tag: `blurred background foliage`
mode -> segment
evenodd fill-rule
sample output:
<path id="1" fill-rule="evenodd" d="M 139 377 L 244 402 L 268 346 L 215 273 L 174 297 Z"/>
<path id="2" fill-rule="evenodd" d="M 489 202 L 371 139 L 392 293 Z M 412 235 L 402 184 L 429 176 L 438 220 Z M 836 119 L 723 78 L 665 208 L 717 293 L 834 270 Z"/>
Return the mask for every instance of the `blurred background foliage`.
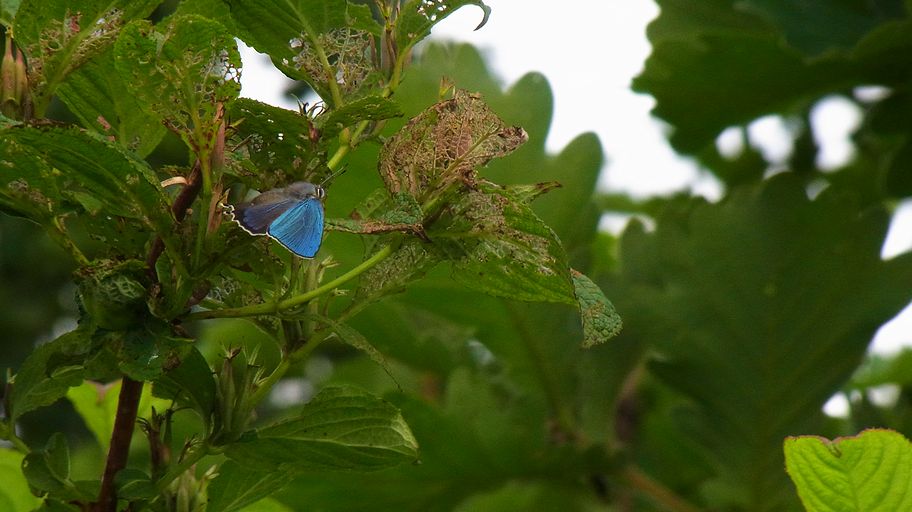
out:
<path id="1" fill-rule="evenodd" d="M 606 346 L 580 352 L 577 312 L 561 305 L 526 304 L 484 296 L 457 286 L 442 266 L 400 295 L 371 306 L 350 321 L 390 360 L 394 381 L 365 356 L 337 346 L 326 347 L 277 389 L 265 417 L 285 414 L 327 382 L 349 382 L 383 393 L 401 407 L 421 446 L 421 464 L 367 474 L 327 473 L 301 475 L 274 499 L 292 510 L 508 511 L 675 510 L 789 511 L 802 509 L 783 469 L 782 439 L 791 434 L 847 435 L 879 425 L 910 435 L 910 355 L 865 357 L 872 335 L 912 299 L 912 259 L 907 253 L 884 262 L 880 253 L 893 210 L 912 193 L 912 19 L 908 0 L 817 0 L 798 4 L 771 0 L 660 0 L 661 13 L 648 29 L 653 52 L 632 87 L 656 98 L 655 114 L 670 124 L 670 143 L 719 179 L 725 193 L 717 203 L 686 194 L 642 200 L 595 188 L 604 157 L 597 137 L 584 133 L 556 155 L 544 151 L 553 103 L 546 78 L 534 73 L 505 88 L 486 67 L 483 57 L 472 46 L 424 45 L 395 98 L 406 116 L 388 123 L 387 136 L 437 99 L 442 76 L 466 90 L 478 91 L 505 123 L 524 126 L 530 141 L 509 157 L 494 161 L 482 174 L 502 184 L 557 180 L 563 185 L 534 203 L 535 210 L 559 235 L 575 267 L 591 276 L 614 302 L 625 321 L 624 333 Z M 74 325 L 72 264 L 36 225 L 0 213 L 0 367 L 17 368 L 33 347 Z M 809 113 L 818 102 L 833 94 L 854 103 L 863 111 L 863 121 L 853 137 L 856 154 L 843 168 L 821 170 Z M 775 166 L 747 142 L 738 155 L 723 155 L 714 142 L 721 132 L 767 115 L 782 116 L 791 128 L 795 147 L 786 166 Z M 382 184 L 375 169 L 380 144 L 363 144 L 348 159 L 348 171 L 333 184 L 326 206 L 329 217 L 346 217 L 364 196 Z M 249 322 L 228 319 L 195 326 L 202 352 L 214 360 L 227 346 L 259 347 L 263 365 L 275 364 L 279 350 Z M 24 418 L 21 434 L 31 444 L 42 444 L 52 431 L 63 429 L 95 457 L 91 434 L 66 402 Z M 333 233 L 324 247 L 347 268 L 361 261 L 364 248 L 360 238 Z M 635 215 L 623 235 L 598 230 L 599 217 L 608 212 Z M 166 138 L 149 159 L 161 163 L 187 163 L 179 145 Z M 822 405 L 840 390 L 852 397 L 846 417 L 824 416 Z M 873 403 L 868 391 L 886 385 L 898 392 L 892 403 Z M 76 455 L 77 469 L 91 476 L 99 469 Z M 857 93 L 861 86 L 879 88 L 875 98 Z M 54 116 L 71 120 L 58 104 Z M 624 51 L 608 47 L 572 51 Z"/>

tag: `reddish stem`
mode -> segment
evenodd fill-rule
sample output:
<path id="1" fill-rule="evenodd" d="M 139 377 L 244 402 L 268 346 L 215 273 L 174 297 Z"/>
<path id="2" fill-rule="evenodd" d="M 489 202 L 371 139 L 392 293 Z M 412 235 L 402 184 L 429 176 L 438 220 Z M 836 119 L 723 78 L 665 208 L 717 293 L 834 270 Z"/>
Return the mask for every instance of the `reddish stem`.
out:
<path id="1" fill-rule="evenodd" d="M 117 499 L 114 482 L 116 474 L 126 466 L 140 399 L 144 383 L 125 376 L 122 381 L 122 386 L 120 391 L 112 436 L 97 502 L 93 505 L 93 512 L 116 512 Z"/>

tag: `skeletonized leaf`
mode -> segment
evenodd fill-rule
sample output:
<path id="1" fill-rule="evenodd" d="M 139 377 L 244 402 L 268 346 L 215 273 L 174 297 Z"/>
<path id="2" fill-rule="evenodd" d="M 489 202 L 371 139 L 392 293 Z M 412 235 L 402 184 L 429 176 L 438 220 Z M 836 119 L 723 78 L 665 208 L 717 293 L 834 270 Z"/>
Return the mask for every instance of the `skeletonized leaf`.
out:
<path id="1" fill-rule="evenodd" d="M 417 455 L 417 443 L 399 410 L 390 403 L 354 388 L 330 387 L 322 391 L 302 408 L 300 416 L 244 435 L 241 440 L 228 446 L 225 455 L 246 466 L 259 470 L 271 470 L 282 468 L 290 471 L 309 469 L 342 469 L 366 471 L 383 469 L 416 459 Z"/>
<path id="2" fill-rule="evenodd" d="M 308 82 L 329 106 L 335 106 L 336 100 L 332 91 L 336 88 L 344 97 L 359 90 L 363 84 L 378 78 L 374 68 L 371 48 L 374 35 L 379 32 L 379 25 L 370 21 L 369 12 L 365 14 L 366 6 L 349 5 L 346 0 L 229 0 L 231 14 L 242 33 L 242 38 L 257 50 L 270 55 L 277 67 L 290 77 Z"/>
<path id="3" fill-rule="evenodd" d="M 484 165 L 492 159 L 508 154 L 527 140 L 527 136 L 521 127 L 509 127 L 489 109 L 479 95 L 458 90 L 453 99 L 437 103 L 414 118 L 384 145 L 380 155 L 380 173 L 389 191 L 394 194 L 405 192 L 420 198 L 433 187 L 451 183 L 459 179 L 469 182 L 474 182 L 477 167 Z"/>
<path id="4" fill-rule="evenodd" d="M 543 301 L 576 304 L 566 255 L 554 232 L 537 216 L 523 199 L 523 195 L 487 182 L 479 183 L 478 190 L 467 192 L 446 209 L 443 226 L 437 226 L 429 233 L 433 241 L 443 245 L 453 263 L 453 278 L 468 287 L 491 295 L 526 301 Z"/>

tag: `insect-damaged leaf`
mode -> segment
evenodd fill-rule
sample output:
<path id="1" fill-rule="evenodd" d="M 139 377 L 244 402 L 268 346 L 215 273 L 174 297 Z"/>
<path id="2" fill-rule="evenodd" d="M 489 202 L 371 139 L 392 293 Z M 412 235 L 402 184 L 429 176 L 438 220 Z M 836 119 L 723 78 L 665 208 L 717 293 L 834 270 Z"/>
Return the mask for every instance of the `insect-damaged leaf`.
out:
<path id="1" fill-rule="evenodd" d="M 147 17 L 160 2 L 156 0 L 129 1 L 125 0 L 72 2 L 64 0 L 24 0 L 16 13 L 14 31 L 17 41 L 25 48 L 29 63 L 29 78 L 40 114 L 43 107 L 53 94 L 55 89 L 68 74 L 113 43 L 121 27 L 130 20 Z"/>
<path id="2" fill-rule="evenodd" d="M 115 61 L 118 72 L 130 83 L 134 84 L 133 90 L 150 111 L 164 118 L 166 125 L 195 147 L 211 144 L 212 134 L 216 130 L 219 105 L 233 101 L 240 92 L 240 58 L 235 40 L 220 23 L 195 15 L 171 16 L 167 21 L 154 27 L 147 21 L 132 22 L 123 29 L 115 45 Z"/>
<path id="3" fill-rule="evenodd" d="M 468 287 L 491 295 L 527 301 L 541 301 L 577 304 L 570 276 L 566 254 L 555 234 L 542 220 L 538 218 L 524 199 L 529 197 L 524 186 L 520 193 L 483 181 L 476 190 L 469 191 L 446 209 L 441 222 L 429 234 L 434 242 L 444 247 L 453 263 L 453 278 Z"/>
<path id="4" fill-rule="evenodd" d="M 575 293 L 578 300 L 584 335 L 583 348 L 590 348 L 596 345 L 604 343 L 615 336 L 620 332 L 622 325 L 621 319 L 611 302 L 607 299 L 601 289 L 585 275 L 575 270 L 571 270 Z"/>
<path id="5" fill-rule="evenodd" d="M 479 29 L 485 25 L 492 10 L 482 0 L 408 0 L 401 8 L 401 13 L 397 21 L 397 28 L 396 39 L 400 51 L 405 51 L 421 40 L 430 35 L 432 27 L 460 8 L 466 5 L 475 5 L 483 9 L 483 18 L 475 30 Z"/>
<path id="6" fill-rule="evenodd" d="M 380 25 L 371 20 L 369 7 L 362 5 L 351 5 L 345 0 L 229 0 L 231 14 L 242 33 L 241 37 L 258 51 L 269 54 L 278 68 L 290 77 L 308 82 L 328 105 L 335 107 L 337 99 L 333 89 L 345 97 L 360 90 L 362 85 L 380 78 L 374 67 L 372 48 L 374 35 L 379 34 Z"/>
<path id="7" fill-rule="evenodd" d="M 525 131 L 521 127 L 508 126 L 488 108 L 479 95 L 459 90 L 452 99 L 437 103 L 414 118 L 383 146 L 380 157 L 380 174 L 391 194 L 406 192 L 420 199 L 428 192 L 435 188 L 442 188 L 458 179 L 471 183 L 475 180 L 477 167 L 485 164 L 494 158 L 508 154 L 528 139 Z"/>

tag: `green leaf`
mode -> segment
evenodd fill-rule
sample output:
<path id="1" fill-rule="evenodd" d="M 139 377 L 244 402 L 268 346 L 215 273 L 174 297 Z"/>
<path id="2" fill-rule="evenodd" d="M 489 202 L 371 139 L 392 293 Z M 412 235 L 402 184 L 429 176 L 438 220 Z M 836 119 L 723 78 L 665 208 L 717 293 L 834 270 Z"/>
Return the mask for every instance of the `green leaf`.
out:
<path id="1" fill-rule="evenodd" d="M 407 51 L 418 42 L 430 35 L 432 27 L 460 8 L 467 5 L 475 5 L 482 9 L 483 17 L 475 30 L 482 28 L 487 22 L 492 10 L 481 0 L 407 0 L 401 7 L 400 13 L 396 23 L 396 40 L 399 52 L 403 53 Z"/>
<path id="2" fill-rule="evenodd" d="M 491 295 L 525 301 L 559 302 L 576 305 L 566 255 L 554 232 L 535 215 L 524 199 L 523 194 L 485 182 L 478 185 L 478 190 L 467 192 L 445 210 L 442 227 L 435 224 L 429 234 L 434 242 L 446 244 L 450 259 L 453 263 L 453 278 L 465 286 Z"/>
<path id="3" fill-rule="evenodd" d="M 861 80 L 860 70 L 851 66 L 844 58 L 829 56 L 809 61 L 799 52 L 786 46 L 778 36 L 736 32 L 723 34 L 707 33 L 698 38 L 664 40 L 656 43 L 643 71 L 632 83 L 636 91 L 648 93 L 656 98 L 655 115 L 671 123 L 675 128 L 670 140 L 676 150 L 688 153 L 697 153 L 713 142 L 716 136 L 729 126 L 745 124 L 758 117 L 772 113 L 790 113 L 808 105 L 813 99 Z"/>
<path id="4" fill-rule="evenodd" d="M 408 238 L 401 243 L 391 255 L 370 269 L 361 276 L 356 294 L 356 300 L 363 304 L 369 303 L 380 299 L 388 295 L 402 291 L 410 283 L 419 279 L 443 259 L 444 255 L 439 249 L 433 245 L 415 238 Z"/>
<path id="5" fill-rule="evenodd" d="M 258 508 L 249 505 L 260 502 L 280 490 L 294 478 L 295 472 L 285 470 L 266 472 L 253 470 L 232 460 L 228 460 L 219 467 L 217 476 L 208 487 L 209 502 L 207 506 L 207 512 L 229 512 L 241 509 L 249 512 Z"/>
<path id="6" fill-rule="evenodd" d="M 240 58 L 236 43 L 230 33 L 219 23 L 196 15 L 170 16 L 161 25 L 153 27 L 148 21 L 136 21 L 124 27 L 115 45 L 115 64 L 124 81 L 131 84 L 138 100 L 150 111 L 163 118 L 167 127 L 180 134 L 191 148 L 212 150 L 214 135 L 219 126 L 220 107 L 236 99 L 240 90 Z"/>
<path id="7" fill-rule="evenodd" d="M 198 413 L 204 421 L 208 424 L 215 406 L 216 398 L 215 382 L 212 371 L 208 363 L 199 351 L 194 347 L 182 359 L 180 365 L 165 372 L 153 382 L 152 392 L 154 396 L 175 401 L 179 404 L 190 407 Z"/>
<path id="8" fill-rule="evenodd" d="M 11 407 L 10 416 L 13 421 L 30 411 L 52 404 L 65 395 L 69 387 L 79 385 L 83 380 L 85 371 L 84 365 L 90 354 L 93 347 L 93 343 L 89 334 L 81 330 L 75 330 L 61 336 L 53 341 L 38 347 L 31 353 L 15 376 L 11 397 Z"/>
<path id="9" fill-rule="evenodd" d="M 158 144 L 166 132 L 157 116 L 150 116 L 143 103 L 133 90 L 135 85 L 125 80 L 115 67 L 113 48 L 109 48 L 103 53 L 90 60 L 72 73 L 58 89 L 58 95 L 84 127 L 101 135 L 112 138 L 124 147 L 136 152 L 141 156 L 147 156 Z"/>
<path id="10" fill-rule="evenodd" d="M 62 433 L 56 432 L 50 438 L 44 449 L 30 452 L 22 461 L 22 471 L 28 481 L 30 486 L 40 491 L 49 492 L 53 494 L 60 493 L 73 485 L 68 479 L 70 471 L 69 450 L 66 439 Z"/>
<path id="11" fill-rule="evenodd" d="M 748 0 L 736 6 L 740 10 L 759 13 L 772 22 L 781 30 L 789 44 L 801 50 L 809 56 L 815 57 L 828 51 L 850 49 L 871 30 L 887 21 L 902 18 L 906 15 L 900 2 L 882 1 L 871 3 L 861 1 L 837 2 L 825 0 L 810 0 L 799 4 L 782 0 Z"/>
<path id="12" fill-rule="evenodd" d="M 252 189 L 267 190 L 286 185 L 290 182 L 302 180 L 316 182 L 321 180 L 326 171 L 324 156 L 318 153 L 310 137 L 313 121 L 305 114 L 276 107 L 250 99 L 240 98 L 230 106 L 230 114 L 238 139 L 244 142 L 243 146 L 254 168 L 254 173 L 250 179 L 244 179 Z"/>
<path id="13" fill-rule="evenodd" d="M 115 483 L 118 499 L 131 500 L 150 499 L 158 496 L 159 492 L 149 476 L 143 471 L 133 468 L 126 468 L 119 471 L 115 477 Z"/>
<path id="14" fill-rule="evenodd" d="M 461 180 L 472 183 L 477 176 L 476 168 L 484 165 L 494 158 L 507 155 L 527 140 L 527 136 L 523 129 L 515 126 L 509 127 L 489 109 L 479 95 L 458 90 L 453 99 L 440 102 L 413 118 L 394 136 L 387 141 L 380 154 L 380 174 L 392 196 L 405 191 L 422 201 L 435 188 Z"/>
<path id="15" fill-rule="evenodd" d="M 96 439 L 103 452 L 107 453 L 113 431 L 114 423 L 122 381 L 120 380 L 107 384 L 86 380 L 81 385 L 69 388 L 66 395 L 76 410 Z M 138 406 L 138 417 L 146 417 L 154 404 L 149 386 L 144 386 Z M 160 402 L 156 405 L 159 410 L 163 410 L 166 406 Z"/>
<path id="16" fill-rule="evenodd" d="M 583 325 L 584 339 L 582 344 L 583 348 L 589 348 L 606 342 L 620 333 L 622 326 L 622 321 L 611 302 L 607 299 L 599 287 L 586 276 L 572 269 L 571 273 L 575 290 L 575 294 L 579 302 L 580 314 Z"/>
<path id="17" fill-rule="evenodd" d="M 861 207 L 850 193 L 827 189 L 811 202 L 799 177 L 784 173 L 759 184 L 742 187 L 717 205 L 697 200 L 669 208 L 657 220 L 657 231 L 648 235 L 637 225 L 627 230 L 621 241 L 622 282 L 612 284 L 626 328 L 662 356 L 649 367 L 666 384 L 695 404 L 680 413 L 718 475 L 712 482 L 722 502 L 712 504 L 721 509 L 735 502 L 759 510 L 783 510 L 794 497 L 784 490 L 780 442 L 785 436 L 821 429 L 823 404 L 843 385 L 855 369 L 877 328 L 908 304 L 911 292 L 903 283 L 912 278 L 912 257 L 908 254 L 883 262 L 880 254 L 890 215 L 879 207 Z"/>
<path id="18" fill-rule="evenodd" d="M 336 136 L 341 130 L 362 121 L 378 121 L 403 116 L 398 104 L 389 99 L 378 96 L 368 96 L 347 104 L 339 108 L 331 110 L 316 119 L 322 131 L 322 137 L 329 138 Z"/>
<path id="19" fill-rule="evenodd" d="M 271 498 L 265 498 L 243 508 L 240 512 L 292 512 L 294 510 L 276 500 Z"/>
<path id="20" fill-rule="evenodd" d="M 260 52 L 268 54 L 278 68 L 290 77 L 308 82 L 327 104 L 334 108 L 340 99 L 332 92 L 335 88 L 343 97 L 358 91 L 364 85 L 377 80 L 371 56 L 371 47 L 375 33 L 379 33 L 379 25 L 369 22 L 370 17 L 365 15 L 365 6 L 352 6 L 345 0 L 227 0 L 230 6 L 231 14 L 241 31 L 242 39 Z"/>
<path id="21" fill-rule="evenodd" d="M 0 0 L 0 24 L 6 27 L 11 27 L 21 2 L 21 0 Z"/>
<path id="22" fill-rule="evenodd" d="M 300 416 L 250 433 L 226 448 L 226 455 L 247 467 L 261 470 L 282 468 L 289 470 L 319 469 L 378 470 L 417 459 L 417 444 L 399 411 L 391 404 L 354 388 L 331 387 L 323 390 L 302 408 Z"/>
<path id="23" fill-rule="evenodd" d="M 382 368 L 395 381 L 388 363 L 381 352 L 374 347 L 361 333 L 349 325 L 337 322 L 321 315 L 315 315 L 316 320 L 330 327 L 339 339 L 344 343 L 368 355 L 370 359 Z"/>
<path id="24" fill-rule="evenodd" d="M 57 88 L 66 76 L 112 44 L 122 26 L 131 20 L 148 16 L 161 0 L 92 0 L 74 5 L 66 0 L 24 0 L 16 13 L 14 31 L 17 41 L 25 47 L 29 62 L 29 79 L 35 99 L 38 116 L 43 116 L 44 109 Z"/>
<path id="25" fill-rule="evenodd" d="M 142 220 L 162 233 L 170 232 L 170 212 L 167 201 L 155 175 L 146 163 L 130 153 L 98 136 L 73 128 L 47 127 L 37 128 L 19 125 L 0 130 L 0 185 L 0 203 L 7 202 L 12 206 L 45 216 L 62 214 L 72 205 L 84 206 L 89 196 L 102 204 L 105 215 L 98 215 L 100 223 L 108 222 L 106 215 L 115 215 Z"/>
<path id="26" fill-rule="evenodd" d="M 869 429 L 856 436 L 837 439 L 833 441 L 818 437 L 790 437 L 785 440 L 784 447 L 786 467 L 808 512 L 888 512 L 912 509 L 912 479 L 909 472 L 912 467 L 912 445 L 899 433 L 887 430 Z"/>
<path id="27" fill-rule="evenodd" d="M 0 448 L 0 480 L 3 484 L 0 488 L 0 509 L 11 512 L 30 512 L 39 505 L 40 500 L 31 494 L 28 483 L 23 474 L 21 468 L 23 457 L 20 453 L 6 448 Z"/>

